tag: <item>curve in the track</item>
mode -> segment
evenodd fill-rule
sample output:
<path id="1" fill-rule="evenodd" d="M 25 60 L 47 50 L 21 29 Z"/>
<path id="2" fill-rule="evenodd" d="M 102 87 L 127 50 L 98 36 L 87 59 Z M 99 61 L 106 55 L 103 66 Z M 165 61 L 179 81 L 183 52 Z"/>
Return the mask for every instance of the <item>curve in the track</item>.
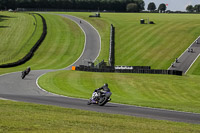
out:
<path id="1" fill-rule="evenodd" d="M 116 114 L 121 114 L 125 115 L 143 117 L 156 119 L 161 120 L 167 120 L 180 122 L 184 122 L 200 124 L 200 114 L 191 113 L 174 111 L 159 109 L 148 108 L 111 103 L 105 104 L 107 105 L 103 107 L 92 105 L 90 106 L 86 105 L 87 101 L 88 100 L 72 98 L 61 96 L 44 91 L 37 86 L 36 81 L 39 76 L 46 73 L 55 70 L 38 70 L 36 71 L 32 71 L 23 81 L 20 77 L 22 72 L 11 73 L 0 76 L 0 98 L 27 102 L 43 104 L 60 106 L 64 107 L 71 108 L 86 110 L 100 112 Z M 86 38 L 85 47 L 84 51 L 79 59 L 73 64 L 66 68 L 69 69 L 73 65 L 78 65 L 83 63 L 83 59 L 89 59 L 94 60 L 98 57 L 100 48 L 100 37 L 97 31 L 87 22 L 83 20 L 81 24 L 79 18 L 67 15 L 60 15 L 66 17 L 77 23 L 82 29 L 85 33 Z"/>

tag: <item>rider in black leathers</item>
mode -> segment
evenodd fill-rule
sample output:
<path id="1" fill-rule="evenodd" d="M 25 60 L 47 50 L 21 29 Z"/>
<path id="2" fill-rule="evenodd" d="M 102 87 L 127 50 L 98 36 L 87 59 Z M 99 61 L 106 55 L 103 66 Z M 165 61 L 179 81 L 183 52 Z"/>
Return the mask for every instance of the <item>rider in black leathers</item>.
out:
<path id="1" fill-rule="evenodd" d="M 97 91 L 101 91 L 102 90 L 104 92 L 110 92 L 110 88 L 109 90 L 108 85 L 106 82 L 103 86 L 95 90 Z"/>
<path id="2" fill-rule="evenodd" d="M 96 88 L 94 92 L 93 92 L 91 100 L 89 104 L 93 103 L 97 103 L 97 100 L 101 98 L 99 97 L 102 97 L 102 95 L 108 93 L 106 92 L 110 92 L 111 94 L 109 87 L 108 89 L 108 85 L 106 82 L 103 86 L 97 89 Z M 110 97 L 108 100 L 109 101 L 111 101 Z"/>
<path id="3" fill-rule="evenodd" d="M 110 88 L 109 90 L 108 85 L 106 82 L 103 86 L 95 90 L 95 92 L 100 93 L 100 97 L 102 93 L 110 92 Z"/>

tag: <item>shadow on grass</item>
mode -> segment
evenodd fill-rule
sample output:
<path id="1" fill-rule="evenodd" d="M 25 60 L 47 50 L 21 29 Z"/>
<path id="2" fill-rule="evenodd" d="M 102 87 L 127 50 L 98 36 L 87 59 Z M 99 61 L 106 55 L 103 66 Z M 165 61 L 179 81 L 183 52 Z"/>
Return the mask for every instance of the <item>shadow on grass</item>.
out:
<path id="1" fill-rule="evenodd" d="M 9 28 L 11 26 L 0 26 L 0 28 Z"/>
<path id="2" fill-rule="evenodd" d="M 13 17 L 2 15 L 0 15 L 0 18 L 15 18 Z"/>
<path id="3" fill-rule="evenodd" d="M 17 17 L 13 17 L 2 15 L 0 15 L 0 22 L 7 20 L 9 19 L 7 18 L 15 18 Z"/>

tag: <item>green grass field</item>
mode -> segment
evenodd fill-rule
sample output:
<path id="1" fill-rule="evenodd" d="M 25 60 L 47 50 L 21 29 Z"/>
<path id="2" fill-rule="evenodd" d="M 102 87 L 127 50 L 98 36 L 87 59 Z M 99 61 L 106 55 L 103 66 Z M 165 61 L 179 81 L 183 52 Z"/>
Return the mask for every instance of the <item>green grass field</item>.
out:
<path id="1" fill-rule="evenodd" d="M 113 93 L 113 102 L 160 108 L 162 108 L 200 113 L 199 91 L 200 91 L 199 84 L 198 83 L 200 76 L 188 75 L 182 77 L 163 75 L 151 75 L 129 74 L 110 74 L 71 72 L 55 72 L 43 76 L 39 81 L 40 85 L 45 89 L 52 92 L 74 97 L 89 98 L 93 90 L 101 86 L 105 82 L 109 83 Z M 160 68 L 167 69 L 169 64 L 187 48 L 199 35 L 198 18 L 199 15 L 183 14 L 127 14 L 113 13 L 115 14 L 106 13 L 102 14 L 102 18 L 89 18 L 89 13 L 69 13 L 85 19 L 92 23 L 97 29 L 102 29 L 103 29 L 103 23 L 106 25 L 113 23 L 116 27 L 116 60 L 124 65 L 149 65 L 154 67 L 152 68 Z M 139 18 L 145 18 L 148 16 L 157 24 L 153 25 L 139 25 Z M 199 68 L 198 70 L 198 59 L 189 72 L 198 74 Z M 131 56 L 123 57 L 127 53 L 134 53 L 138 54 L 137 58 Z M 142 53 L 131 51 L 140 47 Z M 128 38 L 133 38 L 126 43 L 122 43 Z M 141 44 L 148 37 L 148 43 Z M 105 56 L 106 52 L 105 51 L 101 53 L 101 57 Z M 131 64 L 133 57 L 136 64 Z M 144 29 L 149 32 L 143 34 Z M 100 30 L 100 34 L 107 34 Z M 128 64 L 122 62 L 126 62 L 126 60 L 129 60 Z M 155 50 L 162 51 L 157 53 Z M 148 50 L 144 48 L 148 46 Z M 132 31 L 132 35 L 129 31 Z M 104 44 L 106 41 L 102 41 Z M 132 45 L 132 48 L 128 45 Z M 105 44 L 101 45 L 104 47 Z M 144 56 L 145 60 L 142 59 Z M 104 31 L 106 31 L 107 26 Z M 125 19 L 118 19 L 123 18 Z"/>
<path id="2" fill-rule="evenodd" d="M 113 93 L 112 98 L 112 102 L 119 103 L 150 107 L 159 108 L 163 108 L 167 109 L 183 111 L 200 113 L 200 96 L 199 98 L 200 91 L 199 84 L 200 76 L 191 76 L 193 75 L 183 77 L 179 76 L 158 75 L 144 74 L 136 74 L 102 73 L 79 72 L 69 71 L 59 71 L 55 72 L 49 73 L 41 77 L 39 81 L 39 85 L 46 90 L 51 92 L 68 96 L 89 99 L 94 89 L 101 87 L 105 82 L 109 83 L 109 87 Z"/>
<path id="3" fill-rule="evenodd" d="M 137 14 L 103 13 L 101 18 L 89 18 L 90 13 L 66 13 L 84 18 L 97 28 L 101 36 L 102 42 L 102 48 L 99 60 L 108 59 L 109 47 L 109 32 L 111 22 L 116 28 L 116 65 L 150 65 L 154 68 L 162 69 L 167 69 L 171 63 L 177 57 L 196 39 L 200 32 L 199 15 L 169 14 Z M 199 95 L 200 90 L 199 85 L 199 76 L 194 74 L 200 74 L 198 68 L 200 60 L 198 59 L 187 75 L 180 77 L 176 76 L 160 75 L 121 74 L 101 73 L 91 73 L 68 71 L 64 71 L 49 73 L 43 76 L 39 81 L 40 85 L 45 89 L 52 92 L 74 97 L 90 98 L 93 90 L 101 86 L 104 82 L 108 82 L 113 93 L 112 100 L 114 102 L 144 106 L 194 112 L 199 112 L 200 108 Z M 19 103 L 0 100 L 0 132 L 18 131 L 21 132 L 47 132 L 51 131 L 68 132 L 145 132 L 199 132 L 199 125 L 179 123 L 146 119 L 127 116 L 115 115 L 110 115 L 106 114 L 47 106 Z M 75 61 L 80 55 L 82 51 L 84 42 L 84 35 L 78 26 L 69 20 L 61 17 L 49 14 L 42 14 L 45 18 L 47 22 L 48 32 L 46 38 L 32 59 L 23 65 L 14 68 L 0 69 L 0 74 L 9 72 L 20 71 L 29 65 L 33 69 L 57 69 L 66 67 Z M 18 18 L 22 14 L 12 14 L 1 11 L 0 15 L 11 16 L 8 20 L 4 20 L 0 19 L 0 31 L 11 27 L 3 27 L 9 24 L 12 18 Z M 148 18 L 156 23 L 155 25 L 140 25 L 138 21 L 142 18 Z M 14 31 L 20 23 L 16 23 L 10 30 Z M 27 18 L 31 21 L 31 25 L 34 19 L 29 15 Z M 26 35 L 21 35 L 27 38 L 31 35 L 31 31 Z M 1 48 L 6 48 L 1 41 L 0 43 Z M 0 58 L 5 58 L 1 54 Z M 5 53 L 9 55 L 14 53 Z"/>
<path id="4" fill-rule="evenodd" d="M 200 132 L 200 125 L 196 124 L 192 124 L 180 123 L 165 121 L 155 120 L 142 118 L 132 117 L 120 115 L 116 115 L 100 113 L 72 109 L 68 109 L 59 107 L 42 105 L 38 105 L 34 104 L 17 102 L 6 101 L 0 100 L 0 132 L 4 133 L 7 132 L 42 132 L 46 133 L 53 132 L 57 132 L 61 133 L 64 132 L 89 133 L 87 132 L 94 133 L 103 133 L 101 132 L 108 133 L 116 133 L 127 132 L 125 133 L 134 132 L 139 132 L 146 133 L 150 132 L 161 133 L 159 132 L 166 133 L 172 132 L 187 133 L 192 133 L 190 132 L 196 133 Z"/>
<path id="5" fill-rule="evenodd" d="M 70 65 L 81 55 L 84 45 L 84 35 L 82 31 L 77 24 L 65 18 L 59 16 L 48 14 L 41 14 L 45 17 L 47 25 L 47 35 L 45 39 L 42 44 L 36 52 L 31 60 L 24 64 L 20 66 L 12 68 L 4 69 L 0 69 L 0 74 L 6 73 L 9 72 L 20 71 L 24 69 L 28 66 L 31 66 L 32 70 L 39 69 L 59 69 L 64 68 Z M 6 44 L 5 47 L 1 41 L 0 43 L 0 47 L 1 45 L 3 50 L 9 54 L 10 52 L 6 51 Z M 20 13 L 19 12 L 19 16 L 17 12 L 16 14 L 16 18 L 21 15 L 22 16 L 24 15 Z M 9 41 L 15 42 L 15 38 L 13 38 Z M 31 50 L 27 47 L 25 47 L 26 50 Z M 5 13 L 5 15 L 9 15 L 11 13 Z M 16 30 L 11 28 L 10 26 L 10 30 Z M 4 15 L 4 12 L 0 14 Z M 4 22 L 6 26 L 6 21 L 4 21 Z M 19 26 L 19 23 L 15 24 Z M 40 25 L 39 28 L 43 28 Z"/>
<path id="6" fill-rule="evenodd" d="M 36 42 L 39 38 L 42 32 L 42 22 L 41 18 L 37 15 L 33 15 L 35 16 L 35 18 L 27 13 L 1 13 L 0 15 L 2 14 L 0 26 L 0 38 L 1 42 L 0 43 L 0 64 L 2 64 L 14 62 L 22 58 L 26 55 Z"/>
<path id="7" fill-rule="evenodd" d="M 108 60 L 109 41 L 109 37 L 110 24 L 114 25 L 116 29 L 116 34 L 115 39 L 116 45 L 115 47 L 116 65 L 132 65 L 137 66 L 141 65 L 150 66 L 156 69 L 167 69 L 175 59 L 181 55 L 187 48 L 200 34 L 200 19 L 199 14 L 156 14 L 134 13 L 101 13 L 101 18 L 91 18 L 87 17 L 92 13 L 66 13 L 73 15 L 83 18 L 88 21 L 97 28 L 100 33 L 102 37 L 102 41 L 103 45 L 102 51 L 100 55 L 100 59 L 105 58 L 103 59 Z M 157 23 L 154 25 L 140 25 L 140 19 L 148 19 Z"/>

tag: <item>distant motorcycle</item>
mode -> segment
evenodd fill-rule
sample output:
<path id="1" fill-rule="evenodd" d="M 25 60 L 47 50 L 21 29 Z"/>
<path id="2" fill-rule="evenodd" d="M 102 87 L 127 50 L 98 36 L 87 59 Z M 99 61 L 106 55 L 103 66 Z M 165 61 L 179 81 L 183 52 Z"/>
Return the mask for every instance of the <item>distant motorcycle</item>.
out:
<path id="1" fill-rule="evenodd" d="M 93 98 L 90 98 L 87 104 L 89 105 L 94 104 L 96 104 L 100 106 L 104 106 L 107 102 L 111 101 L 110 96 L 113 94 L 110 92 L 105 92 L 99 91 L 101 92 L 93 92 L 92 97 Z"/>
<path id="2" fill-rule="evenodd" d="M 27 75 L 28 75 L 31 70 L 31 68 L 29 66 L 26 70 L 22 71 L 21 79 L 22 78 L 23 80 L 26 76 Z"/>

